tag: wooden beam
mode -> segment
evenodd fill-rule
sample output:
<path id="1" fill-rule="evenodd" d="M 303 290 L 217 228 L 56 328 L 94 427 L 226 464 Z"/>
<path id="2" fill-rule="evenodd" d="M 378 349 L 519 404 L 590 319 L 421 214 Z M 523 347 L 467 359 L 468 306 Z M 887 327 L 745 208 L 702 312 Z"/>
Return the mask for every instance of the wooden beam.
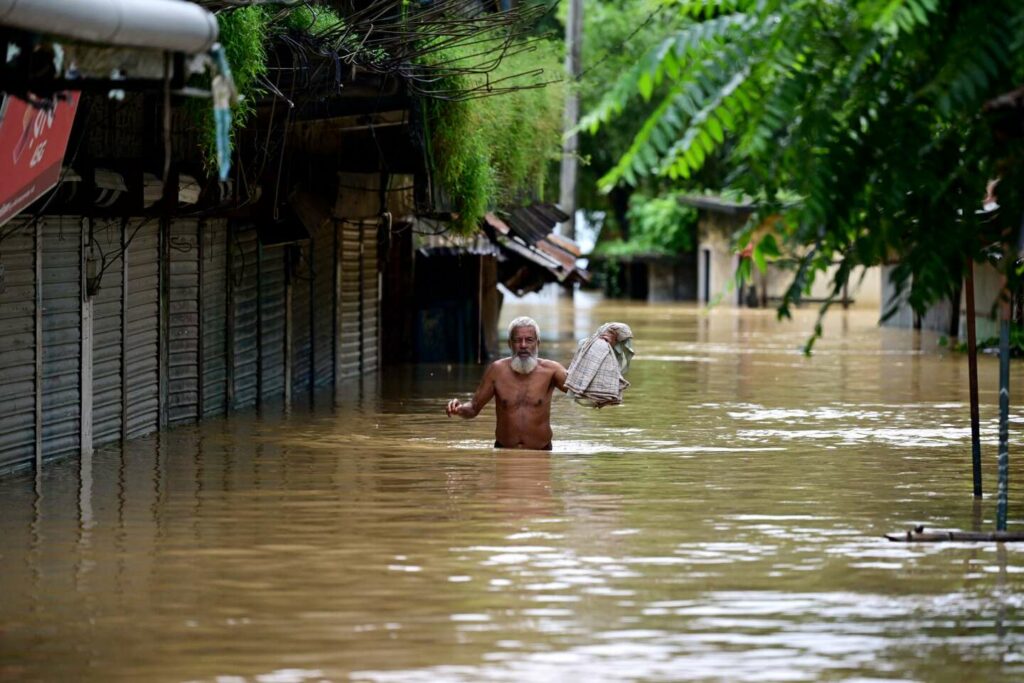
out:
<path id="1" fill-rule="evenodd" d="M 896 542 L 1019 542 L 1024 541 L 1024 532 L 1009 532 L 1005 531 L 987 532 L 943 531 L 926 531 L 923 527 L 919 526 L 903 532 L 884 534 L 888 540 Z"/>

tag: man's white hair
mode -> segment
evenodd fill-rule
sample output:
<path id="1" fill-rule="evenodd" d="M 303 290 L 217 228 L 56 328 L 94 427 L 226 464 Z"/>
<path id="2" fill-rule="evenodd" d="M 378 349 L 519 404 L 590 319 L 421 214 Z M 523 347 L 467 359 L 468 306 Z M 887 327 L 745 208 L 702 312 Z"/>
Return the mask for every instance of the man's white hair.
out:
<path id="1" fill-rule="evenodd" d="M 540 330 L 536 321 L 530 317 L 524 316 L 515 318 L 511 321 L 508 327 L 508 341 L 512 343 L 515 330 L 522 327 L 532 327 L 538 340 L 540 339 Z"/>

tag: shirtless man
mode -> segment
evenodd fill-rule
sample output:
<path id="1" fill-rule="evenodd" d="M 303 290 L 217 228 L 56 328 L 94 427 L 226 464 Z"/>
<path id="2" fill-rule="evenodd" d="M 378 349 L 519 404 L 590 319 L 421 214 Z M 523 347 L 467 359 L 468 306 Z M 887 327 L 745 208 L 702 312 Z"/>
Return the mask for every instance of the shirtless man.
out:
<path id="1" fill-rule="evenodd" d="M 454 398 L 447 404 L 446 413 L 449 417 L 456 415 L 468 419 L 476 417 L 492 397 L 496 397 L 496 416 L 495 447 L 543 450 L 552 450 L 552 432 L 550 424 L 550 411 L 552 395 L 555 388 L 565 392 L 566 369 L 557 362 L 539 358 L 539 328 L 533 318 L 519 317 L 509 324 L 508 341 L 513 356 L 495 361 L 487 368 L 479 386 L 470 401 L 465 404 Z"/>

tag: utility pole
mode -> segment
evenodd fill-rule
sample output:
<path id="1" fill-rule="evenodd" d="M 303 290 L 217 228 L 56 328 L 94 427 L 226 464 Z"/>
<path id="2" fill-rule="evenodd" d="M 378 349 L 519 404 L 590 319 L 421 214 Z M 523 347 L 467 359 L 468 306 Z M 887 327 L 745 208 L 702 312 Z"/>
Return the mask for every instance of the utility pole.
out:
<path id="1" fill-rule="evenodd" d="M 566 49 L 566 59 L 565 63 L 567 87 L 563 122 L 566 133 L 576 127 L 579 116 L 579 97 L 578 82 L 581 71 L 581 39 L 583 19 L 583 0 L 569 0 L 569 8 L 565 35 Z M 574 133 L 564 137 L 562 160 L 560 175 L 560 207 L 571 217 L 563 224 L 562 235 L 575 240 L 575 222 L 576 200 L 578 136 Z"/>

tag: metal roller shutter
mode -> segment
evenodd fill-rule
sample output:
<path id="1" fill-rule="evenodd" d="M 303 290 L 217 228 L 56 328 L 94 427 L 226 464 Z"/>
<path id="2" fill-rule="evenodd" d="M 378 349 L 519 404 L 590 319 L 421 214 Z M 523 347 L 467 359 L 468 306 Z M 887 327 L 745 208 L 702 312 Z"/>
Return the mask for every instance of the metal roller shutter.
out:
<path id="1" fill-rule="evenodd" d="M 312 351 L 311 346 L 312 341 L 310 328 L 311 318 L 311 310 L 312 274 L 310 264 L 311 245 L 307 242 L 299 248 L 299 257 L 293 273 L 291 335 L 292 333 L 292 391 L 294 397 L 311 390 L 310 375 Z"/>
<path id="2" fill-rule="evenodd" d="M 378 322 L 379 314 L 379 284 L 377 260 L 378 256 L 377 234 L 378 226 L 374 221 L 363 224 L 361 248 L 362 252 L 361 270 L 362 293 L 361 313 L 362 317 L 361 331 L 362 335 L 361 356 L 361 369 L 363 373 L 374 371 L 378 368 L 379 348 Z"/>
<path id="3" fill-rule="evenodd" d="M 261 402 L 282 397 L 284 393 L 285 289 L 284 251 L 279 248 L 260 248 L 260 359 L 261 367 L 260 398 Z"/>
<path id="4" fill-rule="evenodd" d="M 199 392 L 199 266 L 198 225 L 196 221 L 175 220 L 171 224 L 169 258 L 169 331 L 168 366 L 168 424 L 195 422 L 198 418 Z"/>
<path id="5" fill-rule="evenodd" d="M 233 318 L 231 334 L 233 345 L 232 353 L 233 371 L 233 410 L 255 405 L 257 397 L 259 360 L 257 343 L 258 339 L 258 235 L 253 226 L 234 226 L 231 230 L 233 239 L 231 245 L 231 284 L 230 288 L 233 308 Z"/>
<path id="6" fill-rule="evenodd" d="M 314 237 L 313 247 L 314 259 L 314 331 L 315 335 L 314 358 L 315 365 L 314 380 L 317 387 L 330 386 L 334 384 L 335 322 L 335 255 L 336 251 L 335 222 L 325 221 Z"/>
<path id="7" fill-rule="evenodd" d="M 122 249 L 122 228 L 120 220 L 96 220 L 93 225 L 93 238 L 92 257 L 98 259 L 103 271 L 100 275 L 99 288 L 93 299 L 93 414 L 93 445 L 97 446 L 116 441 L 122 437 L 122 331 L 124 280 Z"/>
<path id="8" fill-rule="evenodd" d="M 0 384 L 4 389 L 4 408 L 0 413 L 0 473 L 29 466 L 34 462 L 35 446 L 35 222 L 16 218 L 2 227 L 5 236 L 0 244 L 0 374 Z"/>
<path id="9" fill-rule="evenodd" d="M 361 239 L 362 229 L 360 224 L 345 220 L 341 224 L 341 242 L 340 247 L 341 269 L 341 291 L 339 337 L 340 352 L 339 371 L 341 377 L 354 377 L 360 373 L 361 311 Z"/>
<path id="10" fill-rule="evenodd" d="M 159 225 L 155 220 L 133 219 L 126 227 L 128 245 L 125 257 L 127 261 L 127 312 L 125 348 L 126 421 L 125 434 L 130 438 L 154 431 L 159 427 L 159 253 Z"/>
<path id="11" fill-rule="evenodd" d="M 202 381 L 202 417 L 223 414 L 226 406 L 226 303 L 227 275 L 226 266 L 227 244 L 227 226 L 225 221 L 208 221 L 202 228 L 201 258 L 202 302 L 202 339 L 201 343 L 202 359 L 201 377 Z"/>
<path id="12" fill-rule="evenodd" d="M 80 453 L 80 439 L 81 307 L 81 219 L 74 217 L 54 217 L 45 220 L 43 231 L 43 275 L 42 288 L 43 310 L 43 404 L 42 452 L 44 459 Z"/>

